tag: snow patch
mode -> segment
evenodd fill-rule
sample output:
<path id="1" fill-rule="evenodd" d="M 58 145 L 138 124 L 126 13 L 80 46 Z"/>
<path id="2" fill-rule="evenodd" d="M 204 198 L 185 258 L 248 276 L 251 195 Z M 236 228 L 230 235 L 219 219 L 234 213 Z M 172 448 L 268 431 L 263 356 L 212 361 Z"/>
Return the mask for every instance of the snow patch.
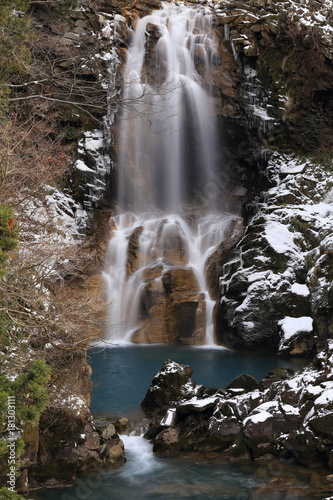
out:
<path id="1" fill-rule="evenodd" d="M 87 166 L 82 160 L 77 160 L 74 165 L 74 169 L 75 168 L 82 171 L 95 173 L 95 171 Z"/>
<path id="2" fill-rule="evenodd" d="M 290 253 L 290 252 L 294 253 L 298 251 L 296 244 L 295 244 L 293 235 L 284 224 L 282 224 L 276 221 L 271 220 L 266 223 L 265 232 L 265 237 L 268 242 L 277 253 L 281 254 Z"/>
<path id="3" fill-rule="evenodd" d="M 315 405 L 322 405 L 333 404 L 333 389 L 331 389 L 324 391 L 315 401 Z"/>
<path id="4" fill-rule="evenodd" d="M 282 334 L 282 338 L 283 342 L 291 339 L 301 333 L 308 332 L 312 332 L 313 328 L 313 318 L 304 316 L 296 318 L 287 316 L 278 322 L 281 327 Z"/>
<path id="5" fill-rule="evenodd" d="M 293 293 L 297 295 L 304 296 L 304 297 L 309 296 L 310 292 L 307 286 L 302 284 L 294 283 L 291 287 L 292 294 Z"/>
<path id="6" fill-rule="evenodd" d="M 259 413 L 254 415 L 251 415 L 244 419 L 243 424 L 245 427 L 249 421 L 250 422 L 253 424 L 257 424 L 265 421 L 270 418 L 272 418 L 272 416 L 269 412 L 265 411 L 263 411 Z"/>

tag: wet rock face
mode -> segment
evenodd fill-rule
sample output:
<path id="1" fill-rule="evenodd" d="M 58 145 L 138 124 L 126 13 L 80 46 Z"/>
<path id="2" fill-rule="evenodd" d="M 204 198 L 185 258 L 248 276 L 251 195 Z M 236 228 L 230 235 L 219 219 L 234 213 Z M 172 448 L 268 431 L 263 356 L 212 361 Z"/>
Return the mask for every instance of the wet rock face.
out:
<path id="1" fill-rule="evenodd" d="M 130 340 L 140 343 L 168 343 L 186 345 L 200 345 L 206 342 L 206 297 L 202 290 L 203 272 L 205 271 L 210 297 L 217 297 L 219 274 L 224 263 L 243 233 L 243 221 L 241 217 L 225 215 L 221 216 L 221 225 L 216 222 L 211 233 L 207 228 L 207 221 L 203 220 L 199 235 L 197 215 L 193 213 L 193 219 L 186 223 L 186 232 L 184 229 L 185 223 L 178 220 L 158 219 L 154 224 L 154 232 L 141 225 L 131 227 L 127 247 L 126 265 L 127 283 L 134 282 L 140 293 L 140 301 L 136 328 Z M 198 252 L 198 247 L 202 253 L 208 247 L 208 258 L 202 256 L 202 262 L 189 262 L 191 253 Z M 200 236 L 200 246 L 193 241 Z M 201 269 L 195 269 L 196 264 Z"/>
<path id="2" fill-rule="evenodd" d="M 153 440 L 155 451 L 164 454 L 175 454 L 184 451 L 222 451 L 232 462 L 252 459 L 266 461 L 279 460 L 281 464 L 299 463 L 306 466 L 327 465 L 332 468 L 331 449 L 333 437 L 332 419 L 333 415 L 333 344 L 331 340 L 326 349 L 316 357 L 313 365 L 299 373 L 293 374 L 281 372 L 282 378 L 277 378 L 277 373 L 272 373 L 258 384 L 252 377 L 243 375 L 234 380 L 225 391 L 208 390 L 192 382 L 190 376 L 193 370 L 168 360 L 154 379 L 142 404 L 143 409 L 155 410 L 154 423 L 148 431 L 146 437 Z M 173 412 L 174 418 L 168 418 L 169 411 Z"/>
<path id="3" fill-rule="evenodd" d="M 217 299 L 219 294 L 219 280 L 223 266 L 229 259 L 233 250 L 243 234 L 244 230 L 243 220 L 239 217 L 235 218 L 231 224 L 225 239 L 218 245 L 216 249 L 208 258 L 205 265 L 206 270 L 205 271 L 209 292 L 212 299 Z"/>
<path id="4" fill-rule="evenodd" d="M 199 286 L 192 270 L 188 269 L 172 269 L 164 274 L 162 280 L 166 296 L 166 310 L 165 319 L 167 336 L 171 341 L 171 343 L 204 343 L 205 327 L 205 323 L 201 320 L 205 320 L 205 308 L 204 297 L 199 292 Z M 202 315 L 198 314 L 198 310 L 204 311 Z"/>
<path id="5" fill-rule="evenodd" d="M 144 285 L 141 298 L 141 327 L 132 335 L 132 341 L 148 343 L 164 342 L 184 345 L 203 344 L 205 340 L 205 303 L 203 294 L 199 293 L 199 286 L 192 270 L 172 267 L 166 272 L 162 265 L 148 268 L 143 271 Z"/>

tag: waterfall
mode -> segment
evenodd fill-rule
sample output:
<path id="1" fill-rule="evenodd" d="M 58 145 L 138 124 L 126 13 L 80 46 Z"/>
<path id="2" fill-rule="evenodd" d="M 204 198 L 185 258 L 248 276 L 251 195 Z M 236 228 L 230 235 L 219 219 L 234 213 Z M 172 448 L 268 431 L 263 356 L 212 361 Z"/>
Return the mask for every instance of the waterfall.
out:
<path id="1" fill-rule="evenodd" d="M 166 213 L 180 213 L 186 202 L 190 202 L 195 189 L 200 190 L 204 184 L 209 182 L 214 171 L 214 160 L 216 156 L 216 127 L 211 99 L 206 91 L 210 85 L 210 68 L 217 56 L 216 46 L 212 28 L 212 16 L 202 9 L 182 8 L 171 6 L 139 20 L 134 33 L 132 44 L 128 51 L 126 67 L 124 73 L 124 110 L 120 133 L 119 181 L 118 200 L 120 210 L 140 213 L 158 209 Z M 207 204 L 213 205 L 214 200 L 207 200 Z"/>
<path id="2" fill-rule="evenodd" d="M 218 58 L 211 13 L 202 7 L 179 7 L 169 5 L 137 21 L 124 70 L 123 109 L 119 127 L 118 186 L 118 213 L 113 219 L 112 237 L 109 244 L 104 275 L 109 299 L 110 340 L 146 342 L 214 343 L 213 326 L 213 303 L 208 289 L 205 270 L 207 260 L 224 238 L 234 217 L 226 213 L 221 179 L 221 167 L 218 163 L 219 149 L 213 102 L 210 92 L 212 84 L 212 70 Z"/>

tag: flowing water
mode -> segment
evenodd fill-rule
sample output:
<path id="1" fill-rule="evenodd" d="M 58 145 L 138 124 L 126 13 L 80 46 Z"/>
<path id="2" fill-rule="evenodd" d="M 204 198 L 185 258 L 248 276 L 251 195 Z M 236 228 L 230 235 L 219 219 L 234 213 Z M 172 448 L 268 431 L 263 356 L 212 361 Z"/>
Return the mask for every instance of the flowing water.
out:
<path id="1" fill-rule="evenodd" d="M 103 469 L 81 474 L 73 487 L 64 489 L 46 490 L 29 494 L 30 500 L 172 500 L 185 498 L 191 500 L 286 500 L 311 499 L 313 491 L 305 492 L 310 485 L 312 471 L 300 468 L 286 467 L 279 463 L 267 467 L 253 463 L 239 464 L 228 463 L 217 454 L 199 455 L 184 455 L 179 457 L 163 458 L 157 456 L 153 453 L 151 444 L 139 436 L 122 436 L 126 451 L 127 463 L 118 469 Z M 170 346 L 136 346 L 131 345 L 104 350 L 95 349 L 90 352 L 90 360 L 93 371 L 92 411 L 97 419 L 102 416 L 109 418 L 125 415 L 138 422 L 143 416 L 139 409 L 139 405 L 154 375 L 168 357 L 191 365 L 194 369 L 194 380 L 207 386 L 224 387 L 237 375 L 242 372 L 247 372 L 259 378 L 263 377 L 270 368 L 280 366 L 290 367 L 292 362 L 258 356 L 242 354 L 219 348 L 178 348 Z M 293 367 L 297 368 L 297 360 L 293 360 Z M 325 495 L 317 495 L 318 500 Z"/>
<path id="2" fill-rule="evenodd" d="M 123 99 L 125 106 L 121 122 L 120 139 L 118 204 L 121 212 L 143 213 L 160 210 L 164 213 L 179 213 L 185 203 L 193 201 L 193 190 L 202 188 L 203 184 L 210 182 L 215 172 L 217 159 L 216 126 L 209 89 L 211 77 L 210 70 L 216 59 L 217 47 L 212 24 L 212 15 L 202 8 L 175 7 L 169 6 L 137 21 L 131 45 L 128 50 L 125 70 Z M 206 200 L 211 209 L 216 205 L 216 200 Z"/>
<path id="3" fill-rule="evenodd" d="M 251 464 L 242 465 L 226 463 L 214 457 L 185 457 L 159 458 L 154 455 L 150 444 L 140 437 L 136 436 L 122 436 L 127 451 L 128 462 L 120 469 L 105 471 L 101 473 L 93 472 L 89 474 L 82 474 L 80 479 L 74 487 L 63 490 L 56 490 L 40 493 L 31 494 L 28 499 L 41 500 L 173 500 L 177 499 L 200 500 L 309 500 L 314 499 L 311 489 L 306 493 L 309 483 L 310 474 L 306 475 L 296 468 L 294 472 L 280 469 L 271 470 Z M 264 485 L 270 481 L 284 482 L 285 487 L 265 489 Z M 288 483 L 297 485 L 293 494 L 292 487 L 288 488 Z M 315 496 L 323 499 L 324 495 Z"/>
<path id="4" fill-rule="evenodd" d="M 211 69 L 217 60 L 217 45 L 213 28 L 213 18 L 209 9 L 169 6 L 138 20 L 128 52 L 124 74 L 123 111 L 120 123 L 118 169 L 118 214 L 113 220 L 112 238 L 109 244 L 104 275 L 110 301 L 108 340 L 131 341 L 135 332 L 141 328 L 143 293 L 148 280 L 154 272 L 154 289 L 163 289 L 163 275 L 171 268 L 180 267 L 193 270 L 196 281 L 195 292 L 204 294 L 205 306 L 198 309 L 198 314 L 205 315 L 205 339 L 199 343 L 214 344 L 213 321 L 213 302 L 206 282 L 205 267 L 207 259 L 224 239 L 236 217 L 225 213 L 226 206 L 219 154 L 216 120 L 210 91 L 211 83 Z M 198 328 L 196 319 L 192 334 Z"/>

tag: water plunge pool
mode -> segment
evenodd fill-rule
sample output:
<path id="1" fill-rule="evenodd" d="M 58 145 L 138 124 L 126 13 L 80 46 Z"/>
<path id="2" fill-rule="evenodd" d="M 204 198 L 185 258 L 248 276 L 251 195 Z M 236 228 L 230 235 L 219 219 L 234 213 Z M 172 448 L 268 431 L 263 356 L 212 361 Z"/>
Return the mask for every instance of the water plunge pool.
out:
<path id="1" fill-rule="evenodd" d="M 285 466 L 278 462 L 265 466 L 252 463 L 234 464 L 222 459 L 220 454 L 212 453 L 205 456 L 198 454 L 187 454 L 178 457 L 162 458 L 155 455 L 149 442 L 138 436 L 123 436 L 128 463 L 118 469 L 102 468 L 89 473 L 82 473 L 73 488 L 50 490 L 31 493 L 28 499 L 37 500 L 170 500 L 185 498 L 191 500 L 225 499 L 232 500 L 249 500 L 261 498 L 266 500 L 300 499 L 310 500 L 313 496 L 313 491 L 305 492 L 310 484 L 313 471 L 299 467 Z M 139 406 L 151 381 L 166 359 L 170 359 L 192 366 L 194 380 L 207 386 L 216 387 L 225 387 L 233 378 L 242 373 L 249 373 L 259 380 L 265 376 L 269 370 L 279 367 L 289 367 L 297 369 L 304 364 L 304 360 L 284 360 L 274 357 L 238 353 L 222 348 L 181 347 L 166 345 L 135 345 L 131 344 L 107 349 L 95 348 L 88 353 L 93 372 L 92 411 L 96 419 L 104 418 L 108 420 L 124 416 L 137 422 L 141 420 L 144 416 Z"/>
<path id="2" fill-rule="evenodd" d="M 118 347 L 102 349 L 94 348 L 89 353 L 89 360 L 93 373 L 93 381 L 94 387 L 92 393 L 91 410 L 96 418 L 105 418 L 110 419 L 125 416 L 129 418 L 139 418 L 143 415 L 140 409 L 140 404 L 153 378 L 167 359 L 189 365 L 193 368 L 193 379 L 198 383 L 209 387 L 224 388 L 237 376 L 243 373 L 248 373 L 260 381 L 272 368 L 283 367 L 297 369 L 305 365 L 302 359 L 286 360 L 271 356 L 265 356 L 235 352 L 221 347 L 184 347 L 165 345 L 141 345 L 129 344 Z"/>

